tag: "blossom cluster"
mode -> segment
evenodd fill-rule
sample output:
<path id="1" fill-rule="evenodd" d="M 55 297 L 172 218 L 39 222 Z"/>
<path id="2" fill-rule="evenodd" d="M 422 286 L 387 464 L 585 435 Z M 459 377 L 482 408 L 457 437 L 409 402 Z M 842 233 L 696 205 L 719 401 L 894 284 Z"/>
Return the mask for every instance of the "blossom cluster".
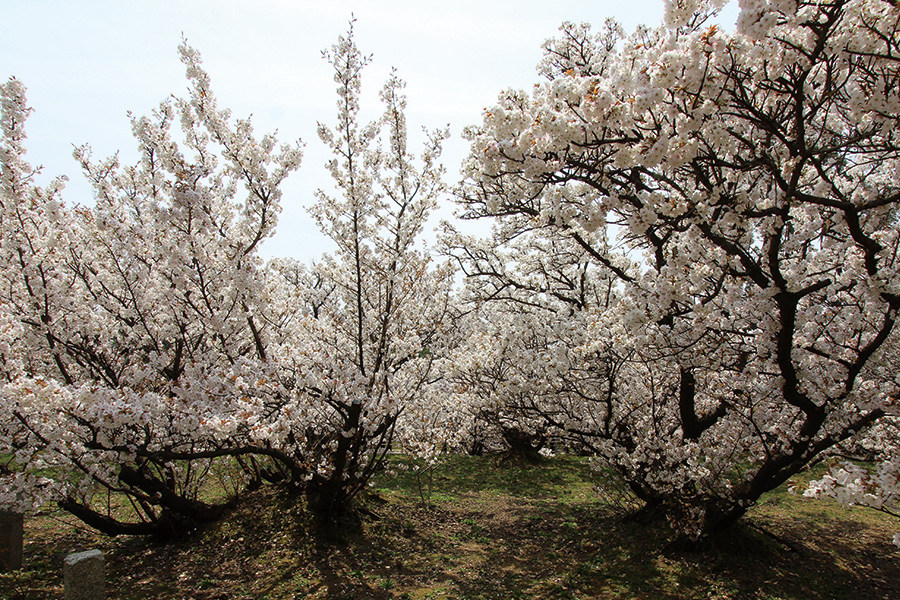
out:
<path id="1" fill-rule="evenodd" d="M 395 438 L 409 451 L 431 457 L 444 449 L 444 431 L 453 431 L 454 413 L 434 384 L 453 313 L 449 296 L 452 273 L 417 246 L 424 223 L 443 189 L 439 158 L 446 131 L 433 131 L 418 159 L 408 152 L 403 82 L 394 74 L 383 88 L 384 117 L 369 126 L 358 125 L 360 74 L 367 61 L 356 47 L 352 31 L 326 54 L 338 84 L 338 126 L 334 132 L 322 124 L 319 133 L 336 155 L 328 165 L 342 196 L 321 195 L 313 213 L 340 249 L 311 268 L 286 259 L 263 264 L 257 249 L 276 227 L 283 180 L 300 165 L 300 145 L 279 145 L 273 135 L 256 136 L 250 121 L 219 108 L 198 52 L 183 43 L 179 50 L 190 85 L 188 98 L 168 98 L 150 115 L 130 119 L 141 158 L 135 165 L 121 165 L 118 156 L 96 161 L 87 145 L 74 151 L 95 191 L 95 205 L 67 207 L 61 200 L 62 179 L 45 190 L 33 184 L 34 170 L 24 159 L 25 88 L 15 79 L 3 86 L 0 287 L 0 356 L 2 360 L 0 448 L 4 486 L 0 508 L 29 511 L 51 500 L 108 533 L 162 533 L 219 515 L 219 506 L 201 500 L 211 474 L 229 473 L 235 489 L 267 480 L 286 481 L 307 492 L 330 517 L 340 513 L 381 465 Z M 127 494 L 136 510 L 130 521 L 120 521 L 93 500 L 102 491 Z"/>

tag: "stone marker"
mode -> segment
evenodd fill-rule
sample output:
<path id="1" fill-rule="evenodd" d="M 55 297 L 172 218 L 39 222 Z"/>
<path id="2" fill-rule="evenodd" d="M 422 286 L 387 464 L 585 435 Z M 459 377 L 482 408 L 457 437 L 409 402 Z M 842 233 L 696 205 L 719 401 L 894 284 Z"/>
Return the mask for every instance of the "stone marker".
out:
<path id="1" fill-rule="evenodd" d="M 22 569 L 23 551 L 24 514 L 19 513 L 0 511 L 0 572 Z"/>
<path id="2" fill-rule="evenodd" d="M 82 552 L 67 555 L 63 562 L 64 596 L 65 600 L 105 600 L 105 569 L 103 553 L 99 550 L 89 550 Z"/>

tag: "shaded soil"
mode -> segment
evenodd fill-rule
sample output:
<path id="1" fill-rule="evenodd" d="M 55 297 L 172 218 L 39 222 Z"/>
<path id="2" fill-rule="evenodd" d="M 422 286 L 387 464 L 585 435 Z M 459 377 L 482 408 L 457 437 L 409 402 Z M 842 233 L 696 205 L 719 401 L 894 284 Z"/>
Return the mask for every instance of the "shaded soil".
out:
<path id="1" fill-rule="evenodd" d="M 900 597 L 900 550 L 889 543 L 897 524 L 879 513 L 800 498 L 784 491 L 773 493 L 727 534 L 689 546 L 679 543 L 668 527 L 630 522 L 595 490 L 594 475 L 581 459 L 557 458 L 538 465 L 498 464 L 487 459 L 455 457 L 435 472 L 429 507 L 423 506 L 415 477 L 407 473 L 382 477 L 361 504 L 362 530 L 338 538 L 318 532 L 302 504 L 269 487 L 248 495 L 226 519 L 184 540 L 164 545 L 147 539 L 109 539 L 79 527 L 62 514 L 48 514 L 26 522 L 25 569 L 0 576 L 0 599 L 62 599 L 61 562 L 66 553 L 92 548 L 102 549 L 107 559 L 108 598 L 113 599 L 400 599 L 684 599 L 823 599 L 886 600 Z"/>

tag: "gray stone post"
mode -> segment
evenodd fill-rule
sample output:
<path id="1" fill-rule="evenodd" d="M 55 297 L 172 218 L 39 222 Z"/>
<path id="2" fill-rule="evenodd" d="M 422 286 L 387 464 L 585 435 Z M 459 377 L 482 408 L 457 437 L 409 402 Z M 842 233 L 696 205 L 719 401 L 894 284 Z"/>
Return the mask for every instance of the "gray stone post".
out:
<path id="1" fill-rule="evenodd" d="M 23 543 L 24 515 L 19 513 L 0 511 L 0 572 L 4 572 L 21 569 L 23 558 Z"/>
<path id="2" fill-rule="evenodd" d="M 63 562 L 64 596 L 65 600 L 105 600 L 106 595 L 105 586 L 105 562 L 101 550 L 89 550 L 67 555 Z"/>

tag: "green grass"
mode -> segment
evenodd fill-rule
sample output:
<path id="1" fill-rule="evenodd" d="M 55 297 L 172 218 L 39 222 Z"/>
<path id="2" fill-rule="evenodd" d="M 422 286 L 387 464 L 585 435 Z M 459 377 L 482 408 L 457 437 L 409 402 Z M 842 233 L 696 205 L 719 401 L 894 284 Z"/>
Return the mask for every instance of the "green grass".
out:
<path id="1" fill-rule="evenodd" d="M 11 600 L 62 598 L 60 559 L 68 552 L 97 547 L 107 556 L 109 597 L 123 600 L 192 598 L 197 599 L 440 599 L 717 599 L 818 600 L 844 598 L 881 600 L 894 597 L 900 586 L 900 551 L 889 543 L 897 523 L 873 511 L 843 508 L 832 502 L 807 500 L 782 489 L 769 495 L 727 534 L 690 549 L 675 543 L 668 527 L 627 521 L 595 488 L 599 480 L 583 458 L 557 457 L 535 465 L 461 456 L 449 458 L 435 469 L 429 507 L 423 505 L 414 473 L 382 474 L 362 500 L 363 530 L 335 541 L 318 535 L 303 504 L 266 487 L 246 497 L 227 518 L 188 539 L 164 546 L 147 539 L 107 539 L 73 525 L 70 518 L 57 513 L 27 520 L 25 570 L 0 576 L 0 598 Z"/>

